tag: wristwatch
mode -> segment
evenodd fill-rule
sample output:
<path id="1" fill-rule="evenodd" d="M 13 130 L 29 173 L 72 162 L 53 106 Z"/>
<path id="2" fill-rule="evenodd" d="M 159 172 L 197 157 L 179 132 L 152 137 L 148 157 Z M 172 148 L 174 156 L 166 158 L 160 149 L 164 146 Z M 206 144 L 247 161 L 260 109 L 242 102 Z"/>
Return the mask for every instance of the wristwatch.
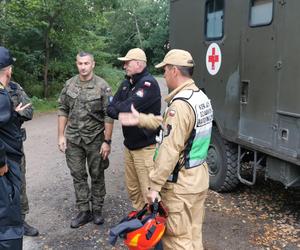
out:
<path id="1" fill-rule="evenodd" d="M 107 140 L 105 139 L 102 141 L 106 143 L 106 144 L 111 145 L 112 140 L 110 139 Z"/>

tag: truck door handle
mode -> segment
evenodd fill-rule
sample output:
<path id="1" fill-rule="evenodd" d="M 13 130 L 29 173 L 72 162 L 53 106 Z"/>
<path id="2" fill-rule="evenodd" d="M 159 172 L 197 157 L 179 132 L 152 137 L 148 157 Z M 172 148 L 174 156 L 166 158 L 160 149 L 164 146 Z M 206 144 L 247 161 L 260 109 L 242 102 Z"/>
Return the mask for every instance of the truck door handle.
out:
<path id="1" fill-rule="evenodd" d="M 250 81 L 248 80 L 242 80 L 241 84 L 242 86 L 241 85 L 240 101 L 241 104 L 247 104 L 248 102 L 248 90 Z"/>

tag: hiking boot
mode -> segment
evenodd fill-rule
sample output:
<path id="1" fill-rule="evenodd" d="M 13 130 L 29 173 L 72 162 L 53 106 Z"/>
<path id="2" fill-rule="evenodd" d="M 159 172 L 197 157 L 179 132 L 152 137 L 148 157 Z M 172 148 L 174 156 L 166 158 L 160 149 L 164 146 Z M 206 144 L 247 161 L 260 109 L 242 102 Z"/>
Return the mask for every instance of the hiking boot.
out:
<path id="1" fill-rule="evenodd" d="M 24 231 L 24 235 L 27 236 L 33 236 L 31 237 L 37 236 L 39 235 L 39 231 L 35 228 L 31 226 L 25 221 L 23 223 Z"/>
<path id="2" fill-rule="evenodd" d="M 84 225 L 89 222 L 92 221 L 93 217 L 92 218 L 92 214 L 89 210 L 87 211 L 83 211 L 79 212 L 79 213 L 73 220 L 72 218 L 71 224 L 71 228 L 77 228 Z"/>
<path id="3" fill-rule="evenodd" d="M 93 220 L 94 224 L 100 225 L 104 223 L 104 218 L 102 217 L 102 213 L 100 212 L 94 212 L 93 215 Z"/>

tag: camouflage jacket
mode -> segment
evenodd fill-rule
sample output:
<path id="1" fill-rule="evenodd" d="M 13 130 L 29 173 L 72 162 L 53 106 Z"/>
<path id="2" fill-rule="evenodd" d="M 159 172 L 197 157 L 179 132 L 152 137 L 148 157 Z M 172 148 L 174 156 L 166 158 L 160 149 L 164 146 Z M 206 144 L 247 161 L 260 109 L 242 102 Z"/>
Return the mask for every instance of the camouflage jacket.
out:
<path id="1" fill-rule="evenodd" d="M 15 109 L 21 102 L 23 106 L 24 105 L 28 103 L 30 103 L 30 99 L 27 95 L 22 87 L 17 83 L 11 81 L 6 87 L 7 92 L 8 92 L 10 97 L 13 104 L 13 108 L 15 111 Z M 25 109 L 22 111 L 17 112 L 21 124 L 25 121 L 31 120 L 33 116 L 33 110 L 32 106 L 29 106 L 29 107 Z"/>
<path id="2" fill-rule="evenodd" d="M 104 123 L 113 123 L 113 119 L 109 118 L 106 111 L 109 99 L 111 95 L 111 90 L 107 82 L 103 79 L 95 75 L 93 77 L 90 81 L 84 82 L 80 81 L 79 75 L 77 75 L 67 81 L 59 97 L 59 102 L 58 115 L 68 117 L 68 122 L 66 130 L 66 135 L 67 139 L 74 143 L 79 144 L 82 139 L 87 144 L 93 141 L 95 137 L 104 131 Z"/>

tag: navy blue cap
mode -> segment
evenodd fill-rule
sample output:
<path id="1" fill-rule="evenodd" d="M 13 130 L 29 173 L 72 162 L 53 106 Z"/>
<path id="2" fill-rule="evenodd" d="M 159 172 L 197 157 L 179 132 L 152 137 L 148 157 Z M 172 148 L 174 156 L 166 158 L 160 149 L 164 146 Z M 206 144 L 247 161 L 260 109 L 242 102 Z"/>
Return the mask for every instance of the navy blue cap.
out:
<path id="1" fill-rule="evenodd" d="M 8 66 L 13 64 L 15 60 L 14 59 L 11 55 L 9 51 L 9 50 L 4 47 L 0 47 L 0 69 L 2 69 Z"/>

